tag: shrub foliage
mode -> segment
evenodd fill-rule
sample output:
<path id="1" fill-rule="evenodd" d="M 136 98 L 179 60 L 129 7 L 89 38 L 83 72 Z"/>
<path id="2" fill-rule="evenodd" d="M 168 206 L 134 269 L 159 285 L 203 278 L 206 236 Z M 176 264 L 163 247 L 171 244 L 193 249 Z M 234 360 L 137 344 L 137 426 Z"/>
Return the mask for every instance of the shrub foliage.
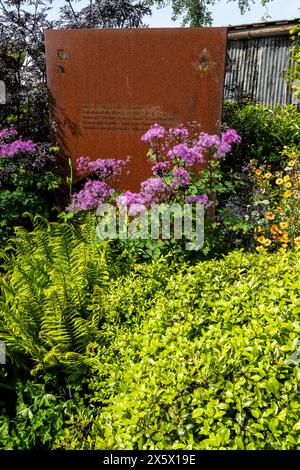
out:
<path id="1" fill-rule="evenodd" d="M 299 255 L 295 253 L 280 255 L 247 255 L 236 251 L 220 261 L 204 262 L 193 268 L 183 267 L 180 272 L 171 274 L 167 286 L 157 292 L 145 311 L 135 299 L 143 297 L 144 283 L 140 280 L 133 284 L 131 275 L 123 281 L 122 288 L 118 285 L 113 286 L 110 301 L 110 309 L 128 316 L 128 312 L 134 312 L 133 320 L 119 328 L 102 358 L 98 371 L 90 381 L 90 403 L 98 406 L 90 419 L 85 416 L 73 417 L 65 432 L 65 438 L 56 446 L 71 449 L 295 449 L 299 447 L 300 410 L 299 395 L 300 372 L 297 351 L 300 330 L 299 315 Z"/>

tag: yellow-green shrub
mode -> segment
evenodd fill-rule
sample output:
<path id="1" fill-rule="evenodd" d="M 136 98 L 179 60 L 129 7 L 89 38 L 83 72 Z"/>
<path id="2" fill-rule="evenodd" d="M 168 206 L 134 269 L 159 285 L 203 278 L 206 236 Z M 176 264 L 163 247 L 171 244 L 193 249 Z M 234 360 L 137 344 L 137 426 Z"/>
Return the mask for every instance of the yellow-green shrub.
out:
<path id="1" fill-rule="evenodd" d="M 137 325 L 128 324 L 117 330 L 110 347 L 102 353 L 101 365 L 89 383 L 91 393 L 90 402 L 95 408 L 92 419 L 82 415 L 71 419 L 65 431 L 65 436 L 56 447 L 69 449 L 297 449 L 300 445 L 300 409 L 299 388 L 300 374 L 297 350 L 300 333 L 300 258 L 298 253 L 266 255 L 246 255 L 241 252 L 236 252 L 219 261 L 204 262 L 192 268 L 185 268 L 177 274 L 171 274 L 166 288 L 157 293 L 147 313 L 143 312 Z M 141 279 L 135 284 L 124 278 L 122 286 L 111 287 L 111 308 L 115 311 L 122 309 L 119 288 L 125 292 L 129 285 L 133 291 L 127 310 L 132 310 L 135 296 L 143 289 Z"/>

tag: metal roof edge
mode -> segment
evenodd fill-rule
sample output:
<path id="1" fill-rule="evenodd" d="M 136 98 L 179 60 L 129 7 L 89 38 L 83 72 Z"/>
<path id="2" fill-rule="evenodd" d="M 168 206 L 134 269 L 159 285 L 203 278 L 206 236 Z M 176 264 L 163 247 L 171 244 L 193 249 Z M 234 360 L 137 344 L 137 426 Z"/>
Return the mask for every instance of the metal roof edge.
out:
<path id="1" fill-rule="evenodd" d="M 228 39 L 230 40 L 249 39 L 259 37 L 284 36 L 288 36 L 291 28 L 300 22 L 300 18 L 289 20 L 281 20 L 269 22 L 248 24 L 231 26 L 228 27 Z"/>

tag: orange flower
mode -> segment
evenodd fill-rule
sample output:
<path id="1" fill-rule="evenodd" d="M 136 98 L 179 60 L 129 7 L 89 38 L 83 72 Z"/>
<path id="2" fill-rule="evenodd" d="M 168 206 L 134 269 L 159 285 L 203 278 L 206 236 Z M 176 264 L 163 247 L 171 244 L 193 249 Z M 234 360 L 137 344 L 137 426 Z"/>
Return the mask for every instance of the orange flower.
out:
<path id="1" fill-rule="evenodd" d="M 289 198 L 291 195 L 292 194 L 290 190 L 288 190 L 284 192 L 284 198 Z"/>
<path id="2" fill-rule="evenodd" d="M 270 239 L 266 239 L 263 245 L 264 245 L 264 247 L 270 246 L 272 242 L 271 241 Z"/>
<path id="3" fill-rule="evenodd" d="M 256 169 L 255 172 L 256 175 L 259 176 L 261 175 L 262 171 L 260 169 Z"/>
<path id="4" fill-rule="evenodd" d="M 288 227 L 288 222 L 282 222 L 278 225 L 280 225 L 280 228 L 285 229 Z"/>
<path id="5" fill-rule="evenodd" d="M 282 212 L 283 210 L 283 208 L 279 206 L 276 208 L 277 211 Z"/>
<path id="6" fill-rule="evenodd" d="M 282 248 L 286 249 L 288 245 L 285 243 L 283 245 L 282 243 Z"/>
<path id="7" fill-rule="evenodd" d="M 284 253 L 285 251 L 285 249 L 281 247 L 281 248 L 278 249 L 279 254 L 280 253 Z"/>
<path id="8" fill-rule="evenodd" d="M 266 240 L 267 239 L 263 236 L 259 236 L 261 237 L 257 237 L 256 240 L 261 244 L 265 244 Z"/>
<path id="9" fill-rule="evenodd" d="M 274 220 L 275 216 L 273 212 L 270 211 L 266 213 L 266 218 L 267 216 L 268 220 Z"/>
<path id="10" fill-rule="evenodd" d="M 274 224 L 270 227 L 270 232 L 273 234 L 277 234 L 278 230 L 278 226 Z"/>

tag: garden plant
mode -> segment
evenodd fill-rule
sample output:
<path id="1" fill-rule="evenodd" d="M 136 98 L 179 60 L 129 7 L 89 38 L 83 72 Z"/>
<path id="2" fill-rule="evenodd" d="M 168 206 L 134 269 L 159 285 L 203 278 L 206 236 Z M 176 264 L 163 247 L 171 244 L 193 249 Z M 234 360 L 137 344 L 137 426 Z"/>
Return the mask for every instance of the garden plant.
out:
<path id="1" fill-rule="evenodd" d="M 51 144 L 45 81 L 44 51 L 42 31 L 44 27 L 141 27 L 143 14 L 149 14 L 151 5 L 172 3 L 175 16 L 183 14 L 190 25 L 209 24 L 211 2 L 166 2 L 151 0 L 144 2 L 98 0 L 82 5 L 69 0 L 61 10 L 59 23 L 48 21 L 48 2 L 0 2 L 2 33 L 0 40 L 0 72 L 9 78 L 7 103 L 0 109 L 0 271 L 0 450 L 300 450 L 300 320 L 300 114 L 295 105 L 270 107 L 245 100 L 225 103 L 220 131 L 217 135 L 206 134 L 198 123 L 187 123 L 168 129 L 155 122 L 141 138 L 147 148 L 152 171 L 136 192 L 115 190 L 115 183 L 127 170 L 127 160 L 104 158 L 99 147 L 99 159 L 80 156 L 74 169 L 69 159 L 70 174 L 67 178 L 58 171 L 58 148 Z M 198 204 L 204 212 L 204 245 L 187 251 L 185 237 L 128 237 L 100 238 L 99 225 L 103 218 L 98 209 L 107 204 L 119 214 L 126 211 L 126 230 L 157 206 L 191 205 L 193 224 Z M 287 74 L 292 84 L 299 75 L 299 30 L 295 27 L 293 49 L 294 64 Z M 238 1 L 240 8 L 248 8 L 250 1 Z M 25 5 L 36 6 L 26 15 Z"/>

